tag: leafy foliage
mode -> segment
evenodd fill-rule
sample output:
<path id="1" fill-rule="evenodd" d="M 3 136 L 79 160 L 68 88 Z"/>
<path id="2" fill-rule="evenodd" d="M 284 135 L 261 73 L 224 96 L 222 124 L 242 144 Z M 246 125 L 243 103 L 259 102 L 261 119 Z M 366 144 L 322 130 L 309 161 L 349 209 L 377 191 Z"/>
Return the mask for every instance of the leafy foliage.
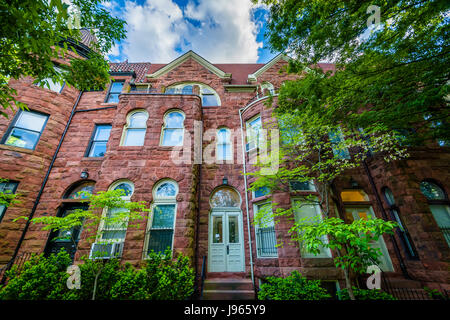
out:
<path id="1" fill-rule="evenodd" d="M 81 273 L 81 288 L 69 290 L 66 285 L 69 275 L 66 271 L 68 266 L 72 263 L 69 255 L 63 250 L 56 255 L 51 255 L 47 258 L 41 256 L 35 256 L 24 264 L 23 269 L 19 272 L 15 266 L 8 273 L 9 281 L 0 291 L 0 300 L 88 300 L 92 299 L 94 287 L 96 291 L 95 300 L 181 300 L 189 298 L 194 289 L 194 271 L 190 266 L 189 259 L 180 253 L 175 260 L 168 250 L 164 255 L 152 253 L 141 269 L 137 269 L 130 264 L 121 265 L 117 259 L 105 260 L 86 260 L 79 266 Z"/>
<path id="2" fill-rule="evenodd" d="M 270 46 L 274 51 L 292 53 L 296 58 L 290 65 L 290 71 L 300 73 L 302 78 L 280 89 L 280 100 L 290 100 L 290 104 L 285 104 L 286 112 L 292 106 L 304 108 L 314 108 L 327 124 L 344 123 L 353 128 L 384 127 L 406 133 L 410 143 L 420 144 L 429 139 L 438 140 L 442 146 L 450 142 L 448 97 L 449 93 L 449 25 L 450 18 L 448 14 L 450 3 L 444 0 L 423 1 L 419 0 L 405 1 L 343 1 L 262 0 L 253 2 L 262 2 L 270 6 L 267 34 Z M 337 64 L 332 76 L 325 76 L 317 63 L 321 61 L 329 61 Z M 379 21 L 377 21 L 376 6 L 379 10 Z"/>
<path id="3" fill-rule="evenodd" d="M 147 214 L 150 210 L 146 202 L 142 201 L 137 202 L 129 201 L 124 197 L 126 193 L 121 189 L 116 190 L 100 191 L 95 194 L 91 194 L 84 191 L 78 192 L 82 196 L 79 202 L 85 202 L 89 204 L 88 209 L 75 209 L 64 217 L 54 216 L 42 216 L 34 218 L 30 221 L 34 224 L 43 224 L 42 230 L 63 231 L 68 231 L 74 228 L 79 228 L 83 227 L 86 234 L 92 234 L 86 238 L 89 242 L 98 238 L 99 234 L 92 233 L 102 223 L 109 226 L 130 227 L 138 228 L 140 221 L 147 218 Z M 106 208 L 115 208 L 114 214 L 106 215 L 99 214 Z M 72 236 L 72 232 L 60 233 Z M 29 218 L 22 216 L 14 220 Z M 73 239 L 66 239 L 71 240 L 76 241 Z M 107 230 L 101 230 L 102 232 Z"/>
<path id="4" fill-rule="evenodd" d="M 20 203 L 20 200 L 16 199 L 21 196 L 20 195 L 16 193 L 12 193 L 8 190 L 5 191 L 0 191 L 0 205 L 7 207 L 15 205 Z M 3 183 L 9 182 L 7 181 L 9 180 L 0 178 L 0 183 L 5 182 Z"/>
<path id="5" fill-rule="evenodd" d="M 284 278 L 274 277 L 268 277 L 265 282 L 261 286 L 260 290 L 258 293 L 258 299 L 263 300 L 323 300 L 331 297 L 324 288 L 320 286 L 320 280 L 309 280 L 305 278 L 297 271 L 293 271 L 290 276 Z"/>
<path id="6" fill-rule="evenodd" d="M 320 247 L 330 248 L 332 250 L 336 250 L 339 254 L 334 258 L 335 266 L 344 269 L 349 269 L 358 273 L 362 273 L 366 272 L 368 266 L 378 262 L 379 258 L 382 254 L 379 248 L 374 248 L 370 245 L 382 235 L 386 233 L 392 234 L 392 230 L 396 225 L 396 223 L 379 219 L 360 219 L 347 224 L 341 219 L 333 217 L 319 220 L 317 217 L 312 219 L 308 218 L 301 219 L 294 224 L 290 231 L 292 238 L 298 240 L 304 249 L 314 254 L 320 254 Z"/>
<path id="7" fill-rule="evenodd" d="M 55 255 L 46 258 L 41 255 L 32 256 L 31 259 L 25 262 L 20 273 L 17 266 L 13 266 L 6 274 L 9 279 L 7 285 L 0 289 L 0 300 L 46 300 L 61 299 L 62 295 L 68 291 L 66 284 L 69 275 L 66 271 L 68 266 L 72 263 L 70 256 L 64 250 Z"/>
<path id="8" fill-rule="evenodd" d="M 353 288 L 353 293 L 355 297 L 356 300 L 397 300 L 396 298 L 389 294 L 383 291 L 376 289 L 361 289 L 354 287 Z M 344 289 L 340 291 L 339 290 L 338 295 L 340 300 L 350 300 L 350 297 L 347 289 Z"/>
<path id="9" fill-rule="evenodd" d="M 111 16 L 99 0 L 71 0 L 71 7 L 62 0 L 17 0 L 7 1 L 1 0 L 0 5 L 0 49 L 0 104 L 4 109 L 13 108 L 14 104 L 22 108 L 27 107 L 22 103 L 16 100 L 16 90 L 8 85 L 9 80 L 29 76 L 33 78 L 35 84 L 48 86 L 49 79 L 57 83 L 64 82 L 80 90 L 95 89 L 103 88 L 109 80 L 109 66 L 103 55 L 107 54 L 114 44 L 125 37 L 124 21 Z M 88 30 L 96 36 L 96 42 L 90 42 L 91 49 L 87 59 L 81 58 L 70 58 L 70 65 L 57 65 L 62 71 L 57 71 L 54 67 L 54 61 L 61 58 L 68 58 L 68 50 L 77 52 L 73 45 L 81 40 L 81 28 Z M 2 110 L 1 115 L 7 115 Z"/>

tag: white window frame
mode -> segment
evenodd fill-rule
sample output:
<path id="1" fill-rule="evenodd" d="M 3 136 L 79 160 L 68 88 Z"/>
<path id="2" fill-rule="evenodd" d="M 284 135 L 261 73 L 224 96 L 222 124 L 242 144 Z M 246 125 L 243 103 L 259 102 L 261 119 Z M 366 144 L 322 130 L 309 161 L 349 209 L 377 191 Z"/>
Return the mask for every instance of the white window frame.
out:
<path id="1" fill-rule="evenodd" d="M 261 93 L 263 93 L 264 89 L 268 89 L 268 91 L 269 91 L 271 95 L 275 95 L 276 94 L 275 89 L 272 83 L 271 83 L 267 81 L 264 81 L 266 82 L 261 83 L 260 87 L 261 89 Z"/>
<path id="2" fill-rule="evenodd" d="M 229 161 L 233 160 L 233 156 L 234 156 L 233 152 L 233 148 L 231 131 L 229 128 L 225 127 L 221 127 L 217 129 L 216 134 L 217 141 L 216 144 L 216 160 L 220 162 L 225 161 Z M 224 156 L 226 157 L 219 158 L 219 148 L 223 148 L 224 145 L 229 146 L 229 150 L 230 152 L 229 157 Z M 221 142 L 219 136 L 219 132 L 223 130 L 227 131 L 228 138 L 225 142 Z"/>
<path id="3" fill-rule="evenodd" d="M 121 139 L 120 144 L 120 146 L 131 146 L 129 147 L 136 146 L 141 146 L 145 145 L 145 139 L 147 131 L 147 125 L 144 127 L 130 127 L 130 123 L 131 119 L 132 116 L 138 113 L 145 113 L 147 117 L 146 123 L 147 122 L 149 117 L 148 112 L 144 109 L 137 109 L 128 113 L 126 120 L 126 124 L 124 125 Z M 143 143 L 142 145 L 129 145 L 125 144 L 128 132 L 131 128 L 131 130 L 136 129 L 145 130 L 144 136 Z"/>
<path id="4" fill-rule="evenodd" d="M 199 86 L 200 90 L 200 96 L 202 100 L 202 106 L 203 104 L 203 94 L 204 96 L 203 90 L 205 89 L 211 92 L 212 93 L 207 93 L 204 95 L 214 95 L 216 99 L 217 103 L 217 105 L 209 106 L 204 106 L 207 107 L 212 107 L 221 106 L 221 101 L 220 97 L 216 91 L 211 87 L 205 84 L 197 82 L 185 82 L 177 84 L 167 87 L 166 92 L 171 89 L 175 89 L 174 95 L 175 94 L 180 91 L 182 95 L 183 93 L 183 88 L 187 86 L 192 86 L 196 85 Z"/>
<path id="5" fill-rule="evenodd" d="M 260 241 L 258 239 L 258 230 L 260 229 L 259 224 L 255 223 L 255 229 L 254 227 L 255 237 L 255 242 L 256 248 L 257 258 L 262 259 L 270 259 L 277 258 L 278 256 L 278 248 L 279 247 L 275 246 L 276 252 L 276 254 L 270 255 L 260 255 L 259 252 L 259 248 L 261 245 Z M 254 217 L 259 210 L 258 208 L 265 205 L 270 205 L 272 212 L 273 212 L 272 204 L 270 200 L 266 201 L 265 201 L 254 203 L 253 205 L 253 209 Z M 273 225 L 274 229 L 275 239 L 275 244 L 277 244 L 277 240 L 275 228 L 275 222 L 273 216 L 271 218 L 271 226 Z"/>
<path id="6" fill-rule="evenodd" d="M 160 142 L 160 146 L 167 147 L 172 147 L 183 146 L 184 142 L 184 139 L 185 127 L 184 123 L 186 119 L 185 113 L 182 110 L 178 109 L 172 109 L 165 113 L 163 117 L 163 124 L 161 129 Z M 165 135 L 165 130 L 168 129 L 182 129 L 182 133 L 181 144 L 179 145 L 164 145 L 163 143 Z M 182 115 L 183 117 L 182 128 L 168 128 L 166 124 L 167 120 L 166 119 L 170 113 L 178 113 Z"/>
<path id="7" fill-rule="evenodd" d="M 246 121 L 246 143 L 245 148 L 246 152 L 250 152 L 251 151 L 259 148 L 260 136 L 261 132 L 255 137 L 251 137 L 251 132 L 253 131 L 253 127 L 250 124 L 259 118 L 260 125 L 260 129 L 262 132 L 262 119 L 260 114 L 258 114 Z M 254 145 L 253 147 L 249 148 L 250 143 L 253 143 Z"/>
<path id="8" fill-rule="evenodd" d="M 312 259 L 319 258 L 332 258 L 331 250 L 328 248 L 324 248 L 324 249 L 320 254 L 316 255 L 312 253 L 308 252 L 302 248 L 300 248 L 301 257 L 309 259 L 314 258 Z M 297 222 L 297 218 L 298 212 L 295 211 L 295 202 L 299 201 L 300 202 L 305 202 L 305 200 L 301 198 L 295 197 L 293 199 L 292 197 L 291 205 L 294 210 L 294 221 Z M 311 203 L 310 205 L 315 207 L 316 216 L 319 216 L 321 221 L 323 218 L 319 205 Z M 328 237 L 326 237 L 326 241 L 328 241 Z M 300 217 L 303 218 L 305 217 Z"/>
<path id="9" fill-rule="evenodd" d="M 60 94 L 64 88 L 65 86 L 65 81 L 62 82 L 62 84 L 58 82 L 53 81 L 53 79 L 49 78 L 44 78 L 43 81 L 47 81 L 49 85 L 49 87 L 46 87 L 42 81 L 40 85 L 43 88 L 50 90 L 58 94 Z M 63 73 L 63 69 L 55 65 L 54 68 L 55 72 L 59 73 L 57 74 L 61 74 Z"/>
<path id="10" fill-rule="evenodd" d="M 152 225 L 153 225 L 154 213 L 155 208 L 159 205 L 174 205 L 174 215 L 172 228 L 173 232 L 172 233 L 171 246 L 170 250 L 173 251 L 174 242 L 175 238 L 175 230 L 177 211 L 178 206 L 176 198 L 179 192 L 179 188 L 178 184 L 175 180 L 171 179 L 163 179 L 154 185 L 152 192 L 153 197 L 153 201 L 150 208 L 151 216 L 148 221 L 145 233 L 143 259 L 148 259 L 148 246 L 151 235 Z M 157 196 L 156 192 L 160 186 L 165 183 L 170 183 L 175 186 L 175 195 L 173 196 L 165 197 Z"/>
<path id="11" fill-rule="evenodd" d="M 123 239 L 103 239 L 103 231 L 105 231 L 105 221 L 103 218 L 106 218 L 108 211 L 111 208 L 104 208 L 102 213 L 102 219 L 99 226 L 97 237 L 97 242 L 106 243 L 106 244 L 113 243 L 117 243 L 124 242 L 126 238 L 126 232 L 128 228 L 128 221 L 126 221 L 126 227 L 122 228 L 113 229 L 109 229 L 106 231 L 125 231 L 125 235 Z M 126 201 L 131 201 L 131 198 L 134 193 L 135 190 L 134 185 L 131 181 L 125 179 L 121 179 L 121 180 L 116 181 L 107 189 L 109 190 L 113 190 L 119 185 L 123 183 L 125 183 L 131 186 L 132 192 L 131 194 L 127 196 L 123 196 L 122 199 Z"/>

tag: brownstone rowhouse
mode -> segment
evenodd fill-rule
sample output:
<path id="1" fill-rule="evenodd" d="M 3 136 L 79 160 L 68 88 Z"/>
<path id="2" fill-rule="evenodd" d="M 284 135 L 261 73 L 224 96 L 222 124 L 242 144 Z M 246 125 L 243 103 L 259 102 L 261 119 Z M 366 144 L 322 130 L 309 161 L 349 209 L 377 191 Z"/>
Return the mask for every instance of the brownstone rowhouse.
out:
<path id="1" fill-rule="evenodd" d="M 154 213 L 156 209 L 166 212 L 165 219 L 152 218 L 141 222 L 140 228 L 128 228 L 111 235 L 110 239 L 120 249 L 122 261 L 136 264 L 145 259 L 149 250 L 161 250 L 165 245 L 190 257 L 199 274 L 205 260 L 208 278 L 249 278 L 258 286 L 259 280 L 271 275 L 284 276 L 296 269 L 309 278 L 322 279 L 332 287 L 344 279 L 342 273 L 334 267 L 332 261 L 333 253 L 324 251 L 318 256 L 300 252 L 298 245 L 290 243 L 288 231 L 292 223 L 285 218 L 271 226 L 258 226 L 253 223 L 254 212 L 265 205 L 291 206 L 300 194 L 315 194 L 314 185 L 292 183 L 290 193 L 248 192 L 252 179 L 245 179 L 243 172 L 252 170 L 251 158 L 256 146 L 250 133 L 267 123 L 273 121 L 271 109 L 265 106 L 269 93 L 276 94 L 283 81 L 293 77 L 279 72 L 289 59 L 281 54 L 265 64 L 213 64 L 193 52 L 189 51 L 168 64 L 138 63 L 111 63 L 111 84 L 103 91 L 80 92 L 68 87 L 54 91 L 31 85 L 31 78 L 11 82 L 21 100 L 29 105 L 32 119 L 46 119 L 45 125 L 37 130 L 17 113 L 9 111 L 9 118 L 0 117 L 1 155 L 0 177 L 15 183 L 22 202 L 5 210 L 0 225 L 0 265 L 5 265 L 13 256 L 28 252 L 53 252 L 59 248 L 48 241 L 53 235 L 32 224 L 23 236 L 25 221 L 12 222 L 19 216 L 60 215 L 81 204 L 71 194 L 81 188 L 95 192 L 118 187 L 128 189 L 131 200 L 148 202 Z M 348 221 L 369 215 L 401 222 L 403 227 L 393 237 L 387 236 L 376 244 L 383 252 L 382 269 L 396 287 L 450 289 L 449 182 L 449 148 L 435 144 L 411 150 L 411 157 L 407 160 L 389 164 L 373 159 L 339 179 L 335 194 L 340 199 L 339 212 Z M 91 251 L 87 231 L 81 230 L 77 246 L 71 249 L 75 262 Z M 35 146 L 24 145 L 20 139 L 35 141 Z M 322 69 L 333 70 L 333 65 L 323 64 Z"/>

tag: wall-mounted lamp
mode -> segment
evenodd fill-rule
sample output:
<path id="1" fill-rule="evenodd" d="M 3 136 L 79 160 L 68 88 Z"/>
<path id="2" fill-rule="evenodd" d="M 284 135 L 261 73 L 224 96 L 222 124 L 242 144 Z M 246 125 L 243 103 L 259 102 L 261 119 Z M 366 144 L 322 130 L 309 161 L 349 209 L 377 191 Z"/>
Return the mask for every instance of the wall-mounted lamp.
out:
<path id="1" fill-rule="evenodd" d="M 222 181 L 224 185 L 227 185 L 228 184 L 228 180 L 227 177 L 224 177 Z"/>
<path id="2" fill-rule="evenodd" d="M 88 172 L 86 171 L 88 170 L 83 170 L 81 173 L 80 177 L 83 179 L 87 179 L 89 176 Z"/>

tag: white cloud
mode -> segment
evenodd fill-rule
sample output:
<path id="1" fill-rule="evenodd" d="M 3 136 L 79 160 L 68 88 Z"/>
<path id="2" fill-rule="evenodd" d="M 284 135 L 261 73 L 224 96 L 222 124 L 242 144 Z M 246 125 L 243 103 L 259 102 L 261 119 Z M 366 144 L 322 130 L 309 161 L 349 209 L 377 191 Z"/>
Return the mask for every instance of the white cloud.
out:
<path id="1" fill-rule="evenodd" d="M 258 49 L 262 47 L 262 43 L 256 41 L 256 37 L 260 24 L 252 19 L 252 12 L 253 6 L 250 0 L 199 0 L 195 3 L 190 1 L 183 11 L 173 0 L 148 0 L 143 4 L 138 4 L 133 1 L 127 0 L 124 7 L 111 6 L 114 14 L 119 16 L 127 22 L 127 39 L 121 43 L 121 54 L 132 62 L 147 61 L 158 63 L 167 63 L 174 59 L 186 51 L 192 50 L 213 63 L 255 63 L 258 58 Z"/>

